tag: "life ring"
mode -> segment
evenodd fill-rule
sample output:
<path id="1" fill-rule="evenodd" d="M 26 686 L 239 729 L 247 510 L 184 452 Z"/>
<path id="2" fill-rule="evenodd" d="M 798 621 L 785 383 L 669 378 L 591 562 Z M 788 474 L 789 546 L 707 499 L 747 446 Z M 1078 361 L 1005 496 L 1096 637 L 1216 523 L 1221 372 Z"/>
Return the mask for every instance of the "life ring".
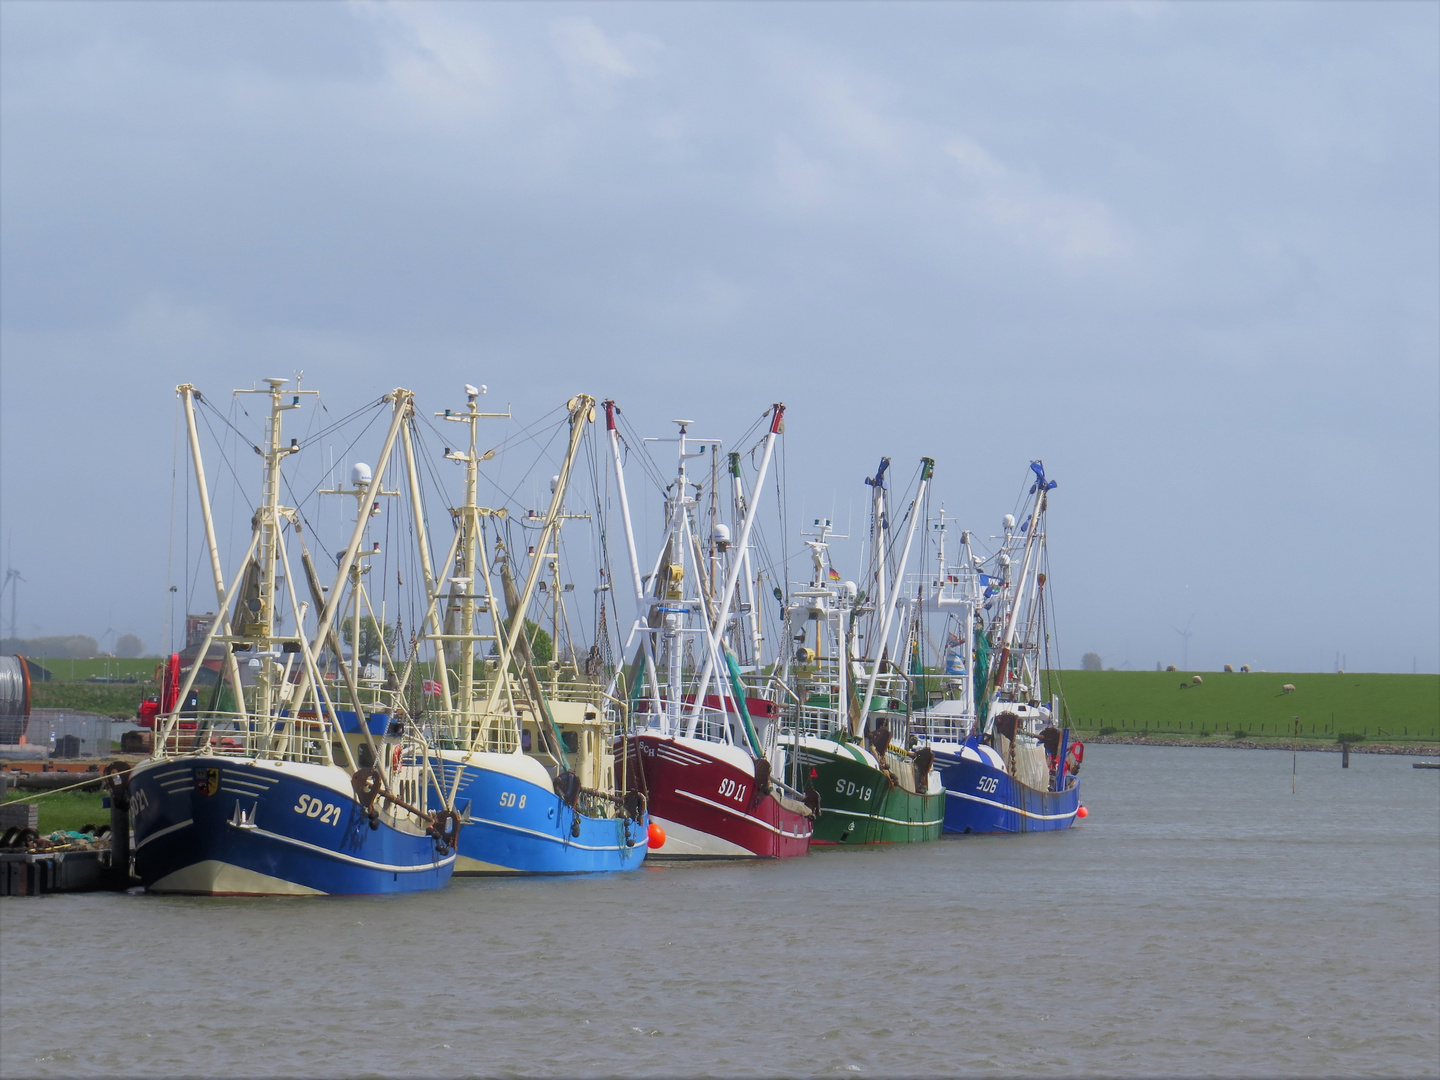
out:
<path id="1" fill-rule="evenodd" d="M 1072 775 L 1078 774 L 1084 758 L 1084 742 L 1077 741 L 1070 744 L 1067 751 L 1065 767 L 1066 772 Z"/>
<path id="2" fill-rule="evenodd" d="M 375 803 L 383 787 L 383 780 L 379 771 L 372 767 L 358 769 L 352 776 L 351 780 L 355 796 L 365 814 L 371 814 Z"/>
<path id="3" fill-rule="evenodd" d="M 459 815 L 453 811 L 440 811 L 433 814 L 431 832 L 439 844 L 450 850 L 455 850 L 458 842 L 458 837 L 461 825 Z"/>
<path id="4" fill-rule="evenodd" d="M 402 760 L 402 747 L 398 742 L 394 747 L 392 753 L 392 772 L 396 772 L 400 769 Z"/>

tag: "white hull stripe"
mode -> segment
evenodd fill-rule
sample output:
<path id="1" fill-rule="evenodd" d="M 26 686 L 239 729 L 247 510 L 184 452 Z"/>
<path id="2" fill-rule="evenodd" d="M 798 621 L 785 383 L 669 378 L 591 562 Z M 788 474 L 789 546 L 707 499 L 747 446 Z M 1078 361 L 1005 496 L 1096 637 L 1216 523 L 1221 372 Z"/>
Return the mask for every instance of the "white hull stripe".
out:
<path id="1" fill-rule="evenodd" d="M 1076 816 L 1075 812 L 1056 814 L 1037 814 L 993 800 L 986 799 L 967 793 L 946 789 L 946 794 L 976 802 L 1010 812 L 1019 814 L 1024 817 L 1040 820 L 1060 820 Z"/>
<path id="2" fill-rule="evenodd" d="M 913 821 L 896 819 L 879 815 L 861 812 L 849 812 L 835 808 L 827 809 L 822 806 L 822 813 L 844 818 L 861 818 L 909 827 L 927 827 L 943 823 L 943 818 L 929 821 Z"/>
<path id="3" fill-rule="evenodd" d="M 802 838 L 809 834 L 803 833 L 791 833 L 751 815 L 690 792 L 677 789 L 677 794 L 742 818 L 778 835 L 794 838 Z"/>
<path id="4" fill-rule="evenodd" d="M 168 834 L 189 826 L 193 824 L 193 819 L 186 819 L 186 820 L 170 826 L 153 833 L 135 845 L 135 850 L 137 851 L 152 841 Z"/>
<path id="5" fill-rule="evenodd" d="M 381 863 L 363 859 L 269 831 L 256 828 L 251 831 L 253 835 L 261 836 L 312 851 L 318 854 L 359 866 L 395 873 L 428 872 L 455 860 L 453 853 L 430 864 L 410 866 Z"/>
<path id="6" fill-rule="evenodd" d="M 679 751 L 669 747 L 662 746 L 656 749 L 656 756 L 664 758 L 682 766 L 699 765 L 716 762 L 712 759 Z"/>
<path id="7" fill-rule="evenodd" d="M 621 845 L 588 845 L 577 843 L 572 840 L 567 843 L 563 838 L 554 836 L 544 832 L 489 819 L 473 819 L 472 824 L 477 823 L 532 836 L 558 844 L 590 851 L 621 851 Z M 632 848 L 645 847 L 646 841 L 643 835 Z"/>

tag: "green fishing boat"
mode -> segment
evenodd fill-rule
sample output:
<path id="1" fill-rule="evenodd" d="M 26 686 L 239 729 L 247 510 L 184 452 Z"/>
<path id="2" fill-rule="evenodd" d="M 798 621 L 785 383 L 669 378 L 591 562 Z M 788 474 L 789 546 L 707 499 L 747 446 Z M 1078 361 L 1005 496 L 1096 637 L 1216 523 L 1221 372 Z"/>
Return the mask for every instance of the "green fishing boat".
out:
<path id="1" fill-rule="evenodd" d="M 824 845 L 921 842 L 940 838 L 944 814 L 944 791 L 928 748 L 910 749 L 910 677 L 884 660 L 900 589 L 892 587 L 886 599 L 886 582 L 902 582 L 918 515 L 932 465 L 923 458 L 918 490 L 909 512 L 909 531 L 893 578 L 882 556 L 869 576 L 877 597 L 872 604 L 853 582 L 842 581 L 829 558 L 829 520 L 816 520 L 817 534 L 807 540 L 815 570 L 807 587 L 792 590 L 786 606 L 786 639 L 799 645 L 781 662 L 781 676 L 790 689 L 792 701 L 781 737 L 791 786 L 805 792 L 807 801 L 819 810 L 810 843 Z M 885 475 L 889 462 L 884 458 L 875 478 L 866 480 L 874 488 L 876 552 L 890 551 Z M 875 658 L 860 659 L 859 627 L 869 619 Z"/>

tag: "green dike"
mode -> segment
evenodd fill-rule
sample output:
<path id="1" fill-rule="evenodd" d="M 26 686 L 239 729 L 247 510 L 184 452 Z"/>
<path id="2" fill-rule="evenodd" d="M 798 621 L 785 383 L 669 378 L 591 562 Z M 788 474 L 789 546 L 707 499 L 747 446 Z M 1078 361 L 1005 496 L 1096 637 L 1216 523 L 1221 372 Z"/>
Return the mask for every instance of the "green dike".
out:
<path id="1" fill-rule="evenodd" d="M 1298 715 L 1301 738 L 1334 741 L 1338 734 L 1354 732 L 1372 740 L 1440 741 L 1440 675 L 1252 672 L 1141 672 L 1073 671 L 1056 672 L 1054 689 L 1062 689 L 1073 727 L 1091 733 L 1107 727 L 1124 734 L 1162 733 L 1197 737 L 1206 732 L 1217 738 L 1232 737 L 1237 730 L 1253 737 L 1290 738 Z M 1296 688 L 1292 693 L 1282 691 L 1286 683 Z M 1193 684 L 1195 674 L 1203 679 L 1200 685 Z"/>
<path id="2" fill-rule="evenodd" d="M 806 745 L 800 753 L 801 771 L 821 797 L 821 814 L 814 827 L 811 843 L 841 845 L 923 842 L 940 838 L 943 822 L 945 794 L 923 795 L 911 792 L 898 785 L 891 787 L 885 774 L 862 759 L 847 745 L 835 743 L 832 749 Z"/>

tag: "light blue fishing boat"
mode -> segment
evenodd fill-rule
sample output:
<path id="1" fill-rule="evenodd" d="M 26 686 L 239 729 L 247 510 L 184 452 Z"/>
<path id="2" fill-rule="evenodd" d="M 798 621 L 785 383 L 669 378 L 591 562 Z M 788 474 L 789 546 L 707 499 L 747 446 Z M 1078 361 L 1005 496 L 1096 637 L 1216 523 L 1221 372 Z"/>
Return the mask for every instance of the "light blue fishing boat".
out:
<path id="1" fill-rule="evenodd" d="M 562 681 L 555 665 L 541 674 L 527 638 L 525 613 L 541 589 L 557 603 L 561 593 L 559 540 L 565 492 L 586 425 L 593 422 L 594 399 L 581 395 L 568 402 L 569 444 L 545 517 L 532 516 L 525 524 L 536 532 L 524 584 L 516 582 L 511 554 L 488 525 L 506 514 L 477 504 L 480 463 L 486 458 L 478 448 L 478 422 L 492 415 L 479 412 L 477 388 L 467 387 L 467 408 L 436 415 L 468 426 L 468 450 L 446 452 L 467 468 L 464 504 L 451 510 L 457 530 L 438 579 L 423 554 L 431 595 L 425 634 L 434 647 L 432 667 L 424 686 L 430 701 L 422 719 L 433 740 L 430 780 L 432 799 L 456 807 L 462 818 L 456 872 L 463 875 L 596 873 L 638 869 L 647 855 L 649 822 L 643 797 L 617 789 L 611 745 L 616 725 L 599 687 L 578 677 Z M 494 576 L 501 577 L 503 598 L 492 586 Z"/>

